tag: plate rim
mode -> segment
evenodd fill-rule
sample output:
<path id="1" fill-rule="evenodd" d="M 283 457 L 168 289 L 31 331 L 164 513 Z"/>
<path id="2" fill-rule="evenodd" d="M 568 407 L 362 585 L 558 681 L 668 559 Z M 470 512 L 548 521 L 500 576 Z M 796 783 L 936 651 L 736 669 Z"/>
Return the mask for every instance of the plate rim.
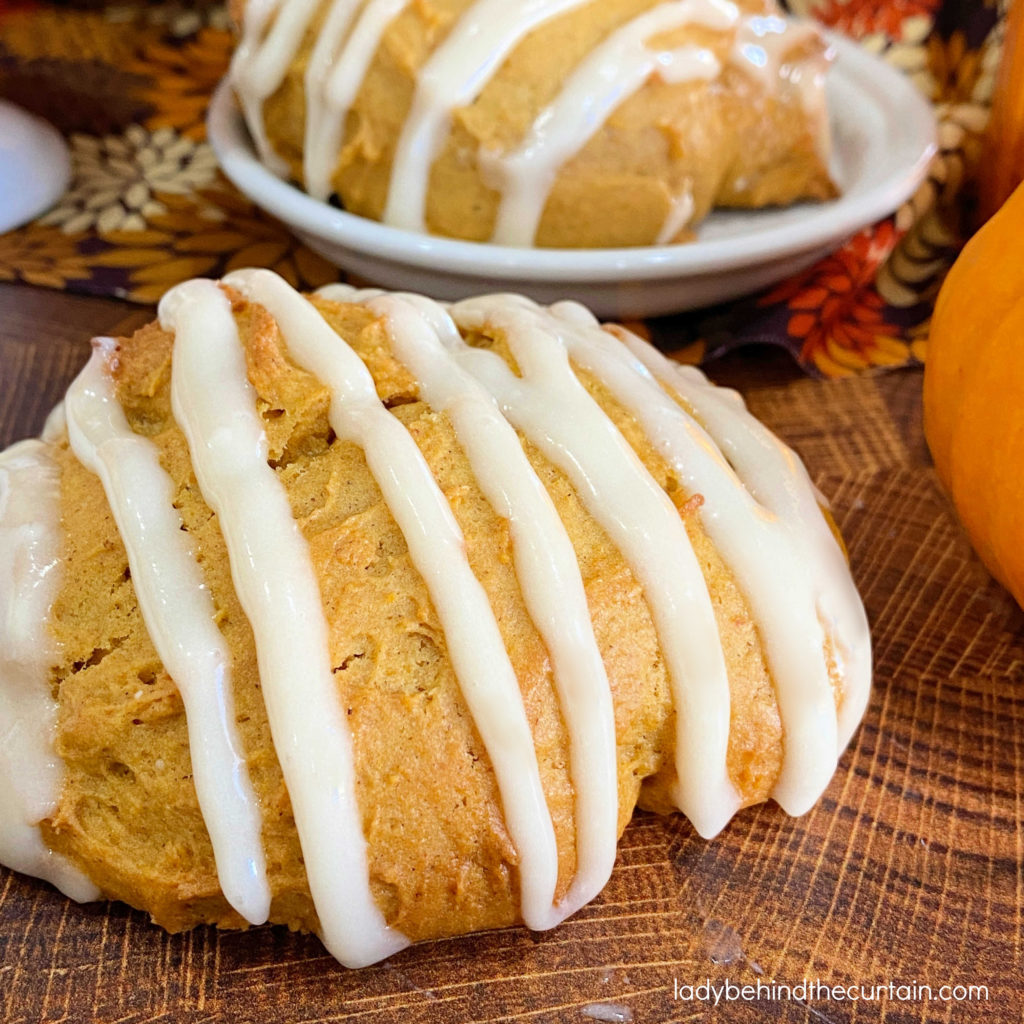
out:
<path id="1" fill-rule="evenodd" d="M 807 214 L 797 221 L 719 238 L 656 246 L 596 249 L 509 247 L 413 232 L 347 212 L 315 198 L 274 174 L 259 161 L 227 75 L 216 87 L 207 113 L 207 136 L 224 174 L 244 195 L 294 229 L 367 258 L 386 261 L 428 273 L 486 279 L 518 279 L 525 283 L 563 284 L 638 283 L 648 280 L 695 277 L 742 269 L 834 244 L 895 211 L 918 187 L 937 148 L 937 124 L 933 107 L 904 74 L 841 33 L 823 29 L 823 36 L 836 53 L 835 68 L 909 115 L 901 127 L 900 146 L 910 149 L 914 158 L 897 165 L 863 194 L 848 193 L 823 203 L 806 204 Z"/>

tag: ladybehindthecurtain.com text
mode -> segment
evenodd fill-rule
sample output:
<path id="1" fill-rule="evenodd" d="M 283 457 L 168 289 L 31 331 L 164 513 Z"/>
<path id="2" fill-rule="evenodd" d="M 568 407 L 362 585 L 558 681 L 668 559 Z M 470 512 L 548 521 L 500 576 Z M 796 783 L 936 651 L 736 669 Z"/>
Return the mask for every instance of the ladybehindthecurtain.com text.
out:
<path id="1" fill-rule="evenodd" d="M 933 985 L 916 981 L 902 982 L 840 984 L 816 979 L 806 979 L 794 984 L 759 979 L 755 982 L 739 984 L 728 979 L 714 983 L 709 977 L 696 984 L 689 984 L 674 978 L 673 997 L 675 1001 L 704 1003 L 716 1005 L 723 1002 L 766 1002 L 789 1001 L 804 1004 L 832 1001 L 841 1002 L 880 1002 L 884 1000 L 908 1003 L 936 1001 L 943 1002 L 970 1002 L 987 1001 L 989 996 L 987 985 L 955 984 Z"/>

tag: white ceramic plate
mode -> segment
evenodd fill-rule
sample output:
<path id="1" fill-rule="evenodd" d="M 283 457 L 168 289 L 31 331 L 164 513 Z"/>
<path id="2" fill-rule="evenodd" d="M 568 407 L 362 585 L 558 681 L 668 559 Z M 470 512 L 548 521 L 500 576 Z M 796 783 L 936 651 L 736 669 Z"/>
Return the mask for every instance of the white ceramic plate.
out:
<path id="1" fill-rule="evenodd" d="M 902 74 L 846 38 L 828 35 L 837 55 L 826 84 L 833 131 L 833 174 L 843 194 L 834 201 L 750 212 L 716 211 L 701 225 L 697 241 L 680 245 L 617 249 L 564 250 L 515 248 L 452 240 L 393 228 L 337 209 L 280 180 L 259 162 L 229 84 L 222 82 L 214 96 L 208 115 L 208 134 L 225 174 L 251 200 L 289 225 L 308 245 L 338 266 L 380 286 L 451 299 L 484 292 L 516 291 L 546 303 L 573 297 L 604 317 L 652 316 L 695 308 L 753 292 L 806 267 L 862 228 L 892 213 L 919 186 L 935 148 L 935 119 L 929 104 Z"/>

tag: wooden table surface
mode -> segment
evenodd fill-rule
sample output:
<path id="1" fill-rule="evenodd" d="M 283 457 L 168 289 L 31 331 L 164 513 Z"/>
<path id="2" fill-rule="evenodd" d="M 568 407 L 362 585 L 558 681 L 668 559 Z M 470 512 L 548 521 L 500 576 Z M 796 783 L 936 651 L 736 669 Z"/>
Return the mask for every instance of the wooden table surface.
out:
<path id="1" fill-rule="evenodd" d="M 603 895 L 564 925 L 542 936 L 515 929 L 415 947 L 370 970 L 346 971 L 329 958 L 317 941 L 275 927 L 222 936 L 207 928 L 171 937 L 121 905 L 75 905 L 44 884 L 0 870 L 0 1013 L 4 1022 L 433 1022 L 748 1021 L 1021 1021 L 1024 1017 L 1022 966 L 1024 730 L 1024 616 L 974 558 L 936 484 L 920 429 L 920 371 L 905 371 L 828 383 L 801 378 L 782 356 L 761 349 L 709 368 L 714 379 L 742 388 L 753 410 L 797 448 L 834 507 L 871 620 L 875 647 L 875 683 L 869 711 L 826 794 L 810 814 L 793 821 L 772 804 L 743 812 L 715 841 L 700 840 L 684 820 L 638 816 L 625 833 L 614 875 Z M 0 445 L 34 433 L 86 358 L 91 334 L 129 332 L 152 314 L 117 302 L 0 285 Z"/>

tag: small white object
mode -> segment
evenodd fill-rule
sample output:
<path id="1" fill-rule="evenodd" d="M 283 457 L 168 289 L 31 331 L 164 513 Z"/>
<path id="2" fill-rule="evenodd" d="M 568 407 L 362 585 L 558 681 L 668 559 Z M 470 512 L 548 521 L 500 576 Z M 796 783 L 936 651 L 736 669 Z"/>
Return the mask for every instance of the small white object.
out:
<path id="1" fill-rule="evenodd" d="M 0 100 L 0 232 L 9 231 L 31 220 L 51 207 L 66 190 L 71 174 L 71 162 L 68 148 L 61 135 L 47 122 L 6 101 Z"/>
<path id="2" fill-rule="evenodd" d="M 525 248 L 462 241 L 403 230 L 350 214 L 313 198 L 279 178 L 261 164 L 228 83 L 220 84 L 208 115 L 208 136 L 225 173 L 248 198 L 289 225 L 308 245 L 336 265 L 384 287 L 425 293 L 445 300 L 489 292 L 520 292 L 546 304 L 573 297 L 602 317 L 654 316 L 696 308 L 756 291 L 801 270 L 838 247 L 847 238 L 897 209 L 918 188 L 935 151 L 936 121 L 930 105 L 903 74 L 849 39 L 827 31 L 824 36 L 837 53 L 825 86 L 832 118 L 833 172 L 842 194 L 834 201 L 752 211 L 716 211 L 701 224 L 694 243 L 620 249 L 569 250 Z"/>
<path id="3" fill-rule="evenodd" d="M 582 1008 L 581 1012 L 583 1016 L 588 1017 L 593 1020 L 615 1024 L 626 1024 L 634 1019 L 629 1007 L 622 1004 L 601 1002 L 599 1003 L 591 1003 Z"/>

